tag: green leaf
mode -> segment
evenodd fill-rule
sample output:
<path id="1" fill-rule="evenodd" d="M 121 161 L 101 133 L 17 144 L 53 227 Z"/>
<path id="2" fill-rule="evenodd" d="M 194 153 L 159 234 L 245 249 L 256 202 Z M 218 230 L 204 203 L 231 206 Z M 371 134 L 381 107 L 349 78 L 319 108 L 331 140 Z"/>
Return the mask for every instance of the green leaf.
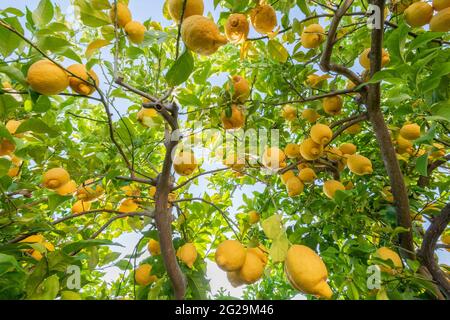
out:
<path id="1" fill-rule="evenodd" d="M 56 298 L 59 291 L 59 277 L 55 274 L 45 279 L 37 288 L 33 295 L 30 296 L 29 299 L 34 300 L 53 300 Z"/>
<path id="2" fill-rule="evenodd" d="M 410 51 L 422 46 L 426 44 L 434 39 L 439 38 L 445 34 L 446 33 L 440 32 L 432 32 L 428 31 L 418 36 L 409 43 L 409 49 Z"/>
<path id="3" fill-rule="evenodd" d="M 269 40 L 268 43 L 268 51 L 271 56 L 273 59 L 282 63 L 286 62 L 289 56 L 288 52 L 281 43 L 276 40 Z"/>
<path id="4" fill-rule="evenodd" d="M 42 95 L 40 95 L 37 100 L 35 104 L 32 107 L 34 112 L 44 113 L 48 111 L 51 107 L 51 103 L 50 99 L 46 96 Z"/>
<path id="5" fill-rule="evenodd" d="M 396 227 L 392 232 L 390 236 L 391 239 L 394 239 L 398 234 L 408 232 L 409 230 L 409 229 L 402 227 L 398 226 L 400 227 Z M 391 260 L 387 260 L 390 261 L 391 263 Z"/>
<path id="6" fill-rule="evenodd" d="M 27 86 L 27 83 L 23 74 L 20 70 L 10 65 L 6 65 L 8 66 L 0 66 L 0 73 L 6 74 L 11 80 L 14 80 L 20 83 L 21 85 L 26 86 Z"/>
<path id="7" fill-rule="evenodd" d="M 5 28 L 0 25 L 0 53 L 5 57 L 7 57 L 19 47 L 23 42 L 22 38 Z M 23 34 L 23 29 L 17 17 L 10 17 L 8 18 L 4 18 L 3 21 L 10 25 L 19 32 Z"/>
<path id="8" fill-rule="evenodd" d="M 414 283 L 425 289 L 434 296 L 436 297 L 436 288 L 432 281 L 425 279 L 417 277 L 416 276 L 413 280 Z"/>
<path id="9" fill-rule="evenodd" d="M 82 240 L 77 242 L 73 242 L 65 245 L 62 249 L 63 253 L 69 254 L 69 253 L 77 251 L 82 249 L 96 246 L 109 245 L 119 246 L 123 247 L 120 243 L 115 243 L 109 240 L 93 239 L 91 240 Z"/>
<path id="10" fill-rule="evenodd" d="M 120 257 L 121 255 L 121 253 L 117 252 L 111 252 L 107 254 L 106 255 L 101 261 L 102 265 L 105 265 L 114 261 Z"/>
<path id="11" fill-rule="evenodd" d="M 10 14 L 15 15 L 19 17 L 23 17 L 24 15 L 24 13 L 18 9 L 13 7 L 8 7 L 8 8 L 1 10 L 0 11 L 3 15 Z"/>
<path id="12" fill-rule="evenodd" d="M 300 9 L 307 17 L 311 16 L 311 12 L 308 5 L 305 0 L 298 0 L 296 1 L 297 5 Z"/>
<path id="13" fill-rule="evenodd" d="M 399 24 L 398 28 L 393 31 L 386 40 L 385 43 L 387 47 L 392 61 L 395 62 L 405 62 L 403 54 L 404 45 L 409 31 L 409 27 L 403 22 Z"/>
<path id="14" fill-rule="evenodd" d="M 389 298 L 387 294 L 386 290 L 383 286 L 377 293 L 376 296 L 376 300 L 389 300 Z"/>
<path id="15" fill-rule="evenodd" d="M 418 173 L 422 176 L 427 176 L 428 174 L 428 169 L 427 171 L 428 165 L 428 153 L 425 153 L 425 154 L 417 158 L 416 163 L 416 169 Z"/>
<path id="16" fill-rule="evenodd" d="M 170 86 L 176 86 L 181 84 L 187 80 L 193 71 L 194 67 L 194 61 L 192 55 L 187 49 L 174 63 L 169 70 L 166 75 L 166 80 Z"/>
<path id="17" fill-rule="evenodd" d="M 41 37 L 38 42 L 38 46 L 42 49 L 51 51 L 52 53 L 61 54 L 65 53 L 71 46 L 71 43 L 65 39 L 59 37 L 53 36 L 44 36 L 46 37 Z"/>
<path id="18" fill-rule="evenodd" d="M 450 101 L 442 101 L 444 102 L 440 102 L 432 106 L 431 111 L 432 115 L 438 117 L 443 118 L 445 121 L 450 122 Z"/>
<path id="19" fill-rule="evenodd" d="M 151 288 L 148 293 L 147 298 L 147 300 L 158 300 L 160 293 L 163 288 L 165 281 L 165 279 L 159 279 Z"/>
<path id="20" fill-rule="evenodd" d="M 95 27 L 100 27 L 111 24 L 111 20 L 108 14 L 103 11 L 95 9 L 94 5 L 85 0 L 75 0 L 73 4 L 80 8 L 80 17 L 82 22 L 87 26 L 97 28 Z"/>
<path id="21" fill-rule="evenodd" d="M 41 26 L 48 24 L 52 19 L 54 15 L 54 9 L 52 4 L 50 0 L 41 0 L 38 6 L 32 15 L 33 21 L 34 21 L 36 25 Z"/>
<path id="22" fill-rule="evenodd" d="M 286 258 L 287 253 L 289 248 L 289 241 L 285 233 L 281 233 L 277 238 L 273 240 L 272 245 L 269 250 L 269 254 L 272 259 L 273 263 L 279 262 L 283 262 Z"/>
<path id="23" fill-rule="evenodd" d="M 336 190 L 335 194 L 334 195 L 334 201 L 340 205 L 345 204 L 345 200 L 349 198 L 350 196 L 349 194 L 350 192 L 346 190 Z"/>
<path id="24" fill-rule="evenodd" d="M 79 293 L 71 291 L 62 291 L 61 294 L 61 300 L 82 300 L 82 299 Z"/>
<path id="25" fill-rule="evenodd" d="M 37 133 L 40 133 L 47 134 L 51 137 L 55 137 L 58 135 L 58 131 L 51 128 L 44 122 L 41 119 L 37 118 L 31 118 L 21 123 L 16 132 L 17 133 L 21 133 L 25 132 L 30 131 Z"/>
<path id="26" fill-rule="evenodd" d="M 419 261 L 415 260 L 406 259 L 406 262 L 409 267 L 410 267 L 413 272 L 417 272 L 417 271 L 420 267 L 421 265 Z"/>
<path id="27" fill-rule="evenodd" d="M 54 210 L 60 205 L 70 198 L 69 197 L 63 196 L 61 196 L 57 194 L 52 194 L 48 196 L 48 202 L 49 210 L 53 211 Z"/>
<path id="28" fill-rule="evenodd" d="M 0 253 L 0 276 L 4 275 L 5 273 L 10 272 L 15 270 L 19 270 L 22 271 L 22 269 L 17 261 L 13 256 Z"/>
<path id="29" fill-rule="evenodd" d="M 97 266 L 99 261 L 99 257 L 98 250 L 96 246 L 95 246 L 88 248 L 89 254 L 88 264 L 89 270 L 95 270 L 96 266 Z"/>
<path id="30" fill-rule="evenodd" d="M 0 94 L 0 117 L 6 118 L 6 117 L 9 112 L 9 111 L 14 110 L 18 108 L 20 104 L 19 103 L 14 97 L 9 94 Z"/>
<path id="31" fill-rule="evenodd" d="M 196 300 L 206 300 L 207 298 L 206 292 L 207 293 L 209 289 L 209 283 L 204 273 L 200 272 L 196 271 L 198 272 L 194 272 L 187 275 L 188 284 L 190 289 L 191 289 L 193 294 L 193 298 Z"/>
<path id="32" fill-rule="evenodd" d="M 111 4 L 110 4 L 109 0 L 91 0 L 91 3 L 94 8 L 98 10 L 103 10 L 111 8 Z"/>
<path id="33" fill-rule="evenodd" d="M 388 69 L 384 69 L 376 73 L 375 74 L 367 83 L 376 83 L 380 81 L 385 81 L 390 83 L 397 84 L 404 82 L 404 81 L 398 73 L 397 71 Z"/>
<path id="34" fill-rule="evenodd" d="M 262 227 L 264 232 L 269 239 L 274 239 L 278 238 L 283 231 L 283 227 L 281 221 L 281 215 L 276 214 L 262 221 Z"/>
<path id="35" fill-rule="evenodd" d="M 9 169 L 10 169 L 11 163 L 12 162 L 5 158 L 0 158 L 0 176 L 3 176 L 7 174 Z"/>
<path id="36" fill-rule="evenodd" d="M 437 125 L 434 123 L 428 131 L 423 135 L 414 141 L 415 144 L 418 145 L 425 142 L 429 142 L 433 141 L 436 134 Z"/>

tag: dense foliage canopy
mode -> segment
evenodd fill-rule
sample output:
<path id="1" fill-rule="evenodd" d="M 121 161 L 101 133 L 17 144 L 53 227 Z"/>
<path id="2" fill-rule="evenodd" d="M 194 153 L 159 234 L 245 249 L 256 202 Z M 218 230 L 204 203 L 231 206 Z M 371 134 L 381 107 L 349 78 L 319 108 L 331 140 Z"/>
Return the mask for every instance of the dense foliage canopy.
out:
<path id="1" fill-rule="evenodd" d="M 290 299 L 301 291 L 310 299 L 444 299 L 449 297 L 448 267 L 438 261 L 447 257 L 450 243 L 449 219 L 450 81 L 450 1 L 440 0 L 430 3 L 405 0 L 387 3 L 383 0 L 280 0 L 271 2 L 243 0 L 175 0 L 153 1 L 153 10 L 160 10 L 171 23 L 150 20 L 135 22 L 127 0 L 70 0 L 75 10 L 72 17 L 53 0 L 43 0 L 25 9 L 0 7 L 0 299 L 230 299 L 224 290 L 212 296 L 205 263 L 208 259 L 225 271 L 232 286 L 244 286 L 244 299 Z M 129 232 L 140 235 L 133 251 L 124 256 L 117 252 L 117 238 Z M 122 271 L 118 278 L 108 283 L 103 277 L 113 265 Z M 235 192 L 243 187 L 246 191 L 237 213 L 231 209 L 237 200 Z M 220 15 L 213 20 L 203 3 L 213 6 Z M 242 152 L 226 150 L 230 143 L 243 144 Z"/>

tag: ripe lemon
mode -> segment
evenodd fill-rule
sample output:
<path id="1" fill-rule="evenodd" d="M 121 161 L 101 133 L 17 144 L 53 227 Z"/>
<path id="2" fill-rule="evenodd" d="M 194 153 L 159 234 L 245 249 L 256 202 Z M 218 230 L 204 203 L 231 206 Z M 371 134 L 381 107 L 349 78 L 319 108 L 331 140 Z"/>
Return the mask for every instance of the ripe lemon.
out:
<path id="1" fill-rule="evenodd" d="M 217 26 L 211 19 L 198 15 L 192 15 L 183 21 L 181 29 L 181 35 L 184 43 L 190 50 L 200 55 L 208 56 L 216 52 L 221 46 L 225 45 L 228 41 L 225 36 L 221 35 Z"/>
<path id="2" fill-rule="evenodd" d="M 60 93 L 66 89 L 69 85 L 69 79 L 68 75 L 65 70 L 62 69 L 58 66 L 49 60 L 45 59 L 35 62 L 28 70 L 27 77 L 27 81 L 31 88 L 35 91 L 43 95 L 56 95 Z"/>
<path id="3" fill-rule="evenodd" d="M 236 44 L 246 42 L 249 31 L 249 24 L 247 18 L 244 14 L 234 13 L 229 16 L 225 25 L 225 34 L 228 40 L 232 43 Z"/>
<path id="4" fill-rule="evenodd" d="M 99 80 L 97 74 L 92 70 L 87 71 L 86 67 L 81 64 L 75 64 L 68 67 L 68 70 L 78 77 L 78 78 L 69 75 L 70 85 L 72 90 L 82 95 L 86 95 L 87 96 L 92 94 L 96 90 L 94 86 L 87 83 L 81 80 L 82 79 L 90 83 L 96 82 L 95 83 L 97 87 L 99 84 Z"/>
<path id="5" fill-rule="evenodd" d="M 222 270 L 227 271 L 236 271 L 241 268 L 245 261 L 246 254 L 246 250 L 244 246 L 240 242 L 236 240 L 225 240 L 218 246 L 215 255 L 215 260 L 217 264 Z"/>
<path id="6" fill-rule="evenodd" d="M 197 258 L 198 254 L 195 245 L 192 243 L 186 243 L 177 250 L 177 257 L 183 262 L 190 268 L 192 268 Z"/>
<path id="7" fill-rule="evenodd" d="M 323 298 L 330 299 L 332 296 L 332 292 L 327 282 L 328 273 L 325 265 L 320 257 L 310 248 L 302 245 L 293 245 L 288 251 L 285 262 L 285 272 L 288 279 L 294 288 L 302 292 L 315 295 Z"/>
<path id="8" fill-rule="evenodd" d="M 198 166 L 197 162 L 193 153 L 188 151 L 182 151 L 175 157 L 174 162 L 174 169 L 176 173 L 182 176 L 186 176 L 190 175 L 196 170 Z"/>

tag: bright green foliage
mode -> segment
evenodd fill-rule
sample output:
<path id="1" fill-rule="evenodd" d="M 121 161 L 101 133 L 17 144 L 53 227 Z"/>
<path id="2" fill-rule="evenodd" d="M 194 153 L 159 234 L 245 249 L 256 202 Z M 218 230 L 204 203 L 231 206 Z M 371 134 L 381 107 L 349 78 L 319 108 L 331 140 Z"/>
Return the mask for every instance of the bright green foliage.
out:
<path id="1" fill-rule="evenodd" d="M 332 117 L 323 112 L 321 99 L 301 104 L 303 98 L 346 88 L 348 79 L 335 74 L 317 90 L 305 84 L 308 74 L 321 73 L 318 64 L 324 47 L 305 51 L 299 40 L 305 24 L 318 23 L 318 19 L 302 20 L 325 11 L 311 2 L 284 0 L 275 2 L 281 32 L 270 39 L 250 41 L 246 50 L 228 43 L 210 57 L 200 57 L 184 48 L 182 42 L 176 55 L 178 28 L 175 24 L 165 27 L 154 20 L 141 21 L 147 28 L 143 44 L 136 46 L 129 42 L 123 30 L 114 28 L 109 17 L 109 3 L 105 0 L 74 0 L 80 14 L 80 26 L 74 29 L 54 1 L 43 0 L 23 12 L 15 8 L 0 8 L 0 20 L 28 38 L 41 50 L 65 67 L 81 62 L 101 77 L 102 97 L 96 92 L 89 98 L 64 94 L 46 97 L 31 90 L 26 81 L 27 69 L 43 55 L 24 40 L 0 24 L 0 139 L 15 144 L 14 155 L 24 160 L 17 177 L 7 175 L 14 165 L 9 157 L 0 157 L 0 299 L 33 299 L 80 298 L 70 291 L 80 292 L 82 299 L 173 299 L 173 289 L 163 263 L 163 255 L 146 257 L 141 263 L 149 263 L 157 280 L 148 286 L 137 286 L 134 281 L 134 270 L 146 253 L 148 240 L 160 238 L 152 217 L 140 215 L 111 219 L 127 196 L 121 188 L 131 183 L 118 177 L 129 176 L 129 171 L 110 135 L 110 129 L 102 98 L 110 106 L 114 136 L 139 178 L 155 178 L 163 166 L 165 125 L 160 114 L 154 119 L 156 124 L 148 128 L 138 123 L 137 114 L 142 107 L 142 97 L 115 84 L 117 76 L 123 77 L 123 82 L 155 97 L 161 97 L 174 87 L 169 99 L 180 104 L 180 131 L 187 136 L 195 130 L 198 141 L 189 147 L 209 147 L 213 161 L 221 168 L 220 147 L 207 137 L 206 129 L 222 129 L 221 112 L 230 108 L 230 92 L 223 84 L 228 76 L 242 75 L 251 83 L 252 91 L 249 101 L 245 102 L 246 129 L 279 129 L 281 149 L 289 143 L 300 143 L 308 135 L 312 124 L 299 117 L 289 123 L 281 115 L 282 106 L 291 100 L 298 113 L 307 108 L 315 109 L 321 116 L 319 122 L 329 124 L 366 110 L 356 94 L 345 94 L 342 114 Z M 367 287 L 367 267 L 373 264 L 390 264 L 372 257 L 377 248 L 384 246 L 397 250 L 397 234 L 408 231 L 398 226 L 395 207 L 384 194 L 390 184 L 372 125 L 367 121 L 361 123 L 362 131 L 354 136 L 343 132 L 331 143 L 333 147 L 349 141 L 358 147 L 358 152 L 372 161 L 374 173 L 358 177 L 345 168 L 339 173 L 342 183 L 353 182 L 352 190 L 337 191 L 332 201 L 322 193 L 322 182 L 333 178 L 333 172 L 324 168 L 316 170 L 318 177 L 314 184 L 306 185 L 302 195 L 290 198 L 277 173 L 264 171 L 259 164 L 246 167 L 242 176 L 231 170 L 214 173 L 198 186 L 196 181 L 175 191 L 178 201 L 169 211 L 173 216 L 173 241 L 176 249 L 187 242 L 195 242 L 199 255 L 192 269 L 180 264 L 187 279 L 187 299 L 231 299 L 225 291 L 211 295 L 205 260 L 214 261 L 215 247 L 225 239 L 237 238 L 249 248 L 262 242 L 269 250 L 269 261 L 261 281 L 244 288 L 244 299 L 289 299 L 299 293 L 288 283 L 282 267 L 289 244 L 301 244 L 314 248 L 328 268 L 328 282 L 336 299 L 434 299 L 432 283 L 417 273 L 420 263 L 405 259 L 403 271 L 397 274 L 382 273 L 382 288 L 376 291 Z M 419 123 L 423 135 L 413 143 L 413 150 L 397 154 L 407 187 L 412 215 L 420 215 L 426 221 L 436 216 L 448 201 L 450 180 L 444 158 L 450 150 L 450 63 L 449 34 L 410 29 L 399 14 L 387 16 L 397 27 L 386 27 L 384 47 L 389 53 L 391 62 L 369 81 L 382 83 L 382 110 L 395 145 L 399 130 L 406 121 Z M 90 178 L 105 190 L 104 194 L 91 204 L 92 213 L 58 222 L 60 218 L 70 216 L 76 196 L 63 196 L 42 187 L 42 174 L 53 167 L 64 167 L 78 186 Z M 333 62 L 343 64 L 361 75 L 357 57 L 371 44 L 365 17 L 355 15 L 342 18 L 332 58 Z M 256 5 L 252 0 L 207 0 L 221 10 L 217 23 L 222 33 L 227 17 L 233 12 L 246 13 Z M 133 183 L 139 190 L 139 212 L 153 212 L 155 205 L 148 184 Z M 139 240 L 125 256 L 117 252 L 119 237 L 128 233 L 138 234 Z M 17 241 L 16 237 L 38 233 L 55 246 L 54 252 L 41 244 L 26 244 Z M 68 287 L 71 277 L 67 266 L 79 266 L 81 271 L 81 291 Z M 413 220 L 414 243 L 420 245 L 429 222 Z M 244 187 L 243 201 L 236 215 L 231 213 L 235 191 Z M 420 176 L 428 175 L 428 166 L 436 161 L 442 161 L 441 167 L 431 173 L 429 184 L 419 185 Z M 108 284 L 104 278 L 110 266 L 119 267 L 121 275 Z M 250 226 L 245 215 L 253 209 L 261 214 L 261 222 Z M 11 119 L 24 121 L 13 136 L 4 126 Z M 350 10 L 359 13 L 367 7 L 367 1 L 355 1 Z M 327 30 L 332 17 L 324 17 L 319 20 Z M 32 249 L 42 254 L 40 262 L 30 256 Z M 181 184 L 190 177 L 176 177 L 176 184 Z M 202 120 L 202 130 L 193 126 L 196 120 Z M 295 169 L 296 159 L 287 161 Z M 203 201 L 187 199 L 200 197 Z M 105 229 L 95 234 L 106 223 Z"/>

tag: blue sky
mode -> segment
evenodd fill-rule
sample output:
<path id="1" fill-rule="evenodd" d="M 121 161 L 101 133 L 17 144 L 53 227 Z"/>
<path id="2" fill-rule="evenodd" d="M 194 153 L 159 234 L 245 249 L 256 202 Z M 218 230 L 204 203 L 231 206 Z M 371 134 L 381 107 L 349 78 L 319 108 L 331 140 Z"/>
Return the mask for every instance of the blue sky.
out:
<path id="1" fill-rule="evenodd" d="M 130 0 L 129 6 L 133 15 L 133 19 L 141 22 L 150 19 L 160 22 L 164 25 L 170 25 L 172 22 L 165 19 L 162 14 L 163 0 Z M 221 271 L 215 264 L 208 261 L 208 276 L 211 280 L 212 294 L 222 287 L 229 291 L 231 295 L 239 297 L 242 293 L 242 288 L 232 288 L 226 279 L 225 272 Z M 233 205 L 229 212 L 233 215 L 238 212 L 238 208 L 242 203 L 242 194 L 250 195 L 255 191 L 262 191 L 264 187 L 260 182 L 254 186 L 246 186 L 236 190 L 233 200 Z M 1 8 L 5 8 L 10 6 L 23 9 L 27 6 L 32 10 L 37 6 L 40 0 L 1 0 Z M 124 248 L 120 250 L 124 255 L 132 251 L 140 236 L 139 234 L 125 234 L 120 237 L 117 242 L 123 243 Z M 200 177 L 198 185 L 190 186 L 190 191 L 195 196 L 201 196 L 206 190 L 205 186 L 207 182 L 205 177 Z M 205 15 L 211 13 L 216 21 L 222 8 L 218 7 L 215 11 L 213 7 L 213 0 L 205 0 Z M 67 15 L 71 12 L 69 0 L 52 0 L 53 3 L 58 4 L 61 8 L 65 8 Z M 109 280 L 116 279 L 120 274 L 119 268 L 111 268 L 108 272 L 106 279 Z M 438 254 L 442 262 L 450 264 L 450 254 L 443 250 L 439 250 Z M 299 19 L 304 17 L 298 10 L 294 10 L 291 18 L 295 17 Z M 206 170 L 216 168 L 222 165 L 206 164 L 202 167 Z M 220 77 L 212 82 L 224 81 Z M 251 36 L 255 35 L 255 31 L 251 31 Z M 355 71 L 361 71 L 357 66 Z M 297 298 L 302 298 L 302 295 L 298 295 Z M 118 250 L 114 247 L 113 250 Z"/>

